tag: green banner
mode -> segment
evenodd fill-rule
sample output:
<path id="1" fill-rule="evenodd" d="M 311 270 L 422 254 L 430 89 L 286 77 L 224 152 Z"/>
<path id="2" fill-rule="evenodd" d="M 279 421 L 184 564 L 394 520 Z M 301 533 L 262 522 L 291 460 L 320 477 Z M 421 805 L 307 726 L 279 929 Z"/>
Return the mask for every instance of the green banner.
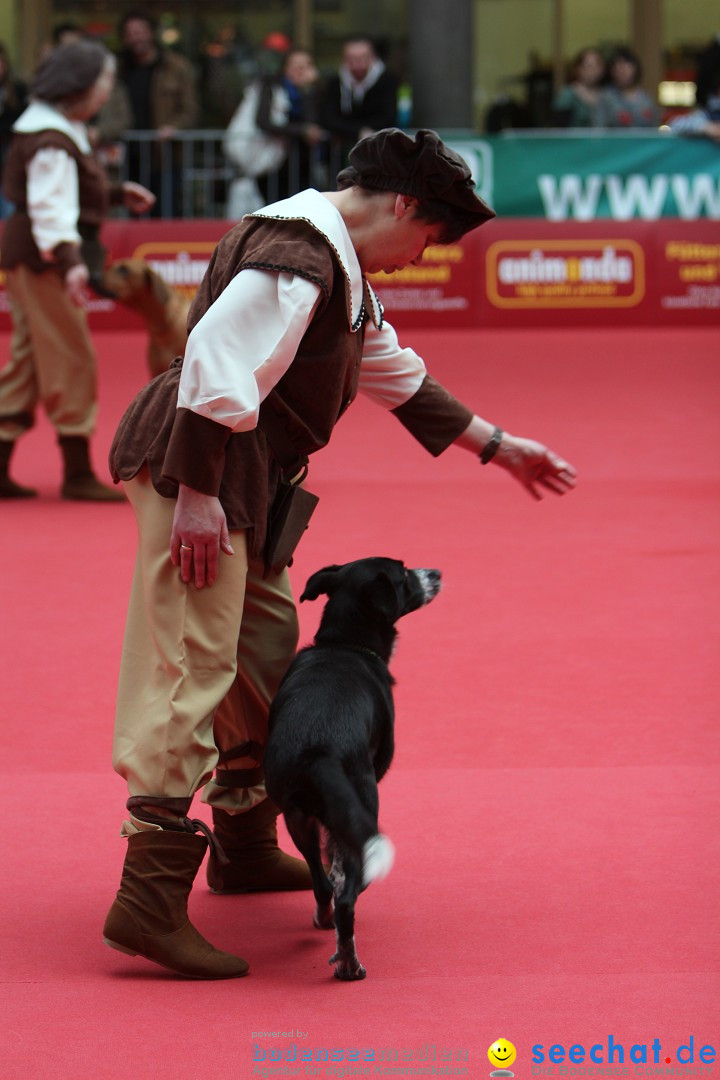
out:
<path id="1" fill-rule="evenodd" d="M 686 220 L 720 219 L 720 147 L 708 139 L 682 137 L 667 133 L 632 132 L 613 134 L 511 132 L 489 137 L 470 137 L 448 133 L 444 138 L 467 160 L 481 194 L 501 217 L 543 218 L 550 221 L 651 220 L 668 217 Z"/>

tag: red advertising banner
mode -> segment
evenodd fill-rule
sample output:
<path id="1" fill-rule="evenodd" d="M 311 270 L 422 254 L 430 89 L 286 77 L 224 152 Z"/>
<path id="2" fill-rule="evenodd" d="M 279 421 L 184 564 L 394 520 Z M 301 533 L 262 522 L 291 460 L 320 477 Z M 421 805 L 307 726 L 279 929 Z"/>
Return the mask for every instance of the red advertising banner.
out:
<path id="1" fill-rule="evenodd" d="M 571 308 L 575 309 L 636 307 L 645 296 L 645 269 L 643 248 L 634 240 L 610 238 L 601 240 L 544 240 L 540 242 L 529 240 L 498 240 L 488 248 L 485 259 L 487 296 L 493 307 L 517 310 L 526 309 Z"/>
<path id="2" fill-rule="evenodd" d="M 575 326 L 607 322 L 610 317 L 615 324 L 626 325 L 652 321 L 652 261 L 648 254 L 656 224 L 598 221 L 591 223 L 552 223 L 515 219 L 504 223 L 500 230 L 493 221 L 486 228 L 490 234 L 480 238 L 483 286 L 481 324 L 496 326 Z"/>
<path id="3" fill-rule="evenodd" d="M 421 264 L 392 275 L 376 275 L 371 279 L 385 307 L 388 320 L 398 327 L 509 327 L 606 325 L 611 318 L 613 325 L 707 325 L 720 323 L 720 222 L 671 220 L 618 222 L 610 221 L 548 223 L 534 219 L 495 220 L 465 237 L 461 244 L 427 250 Z"/>
<path id="4" fill-rule="evenodd" d="M 390 275 L 376 274 L 370 278 L 385 308 L 387 317 L 399 330 L 408 327 L 454 328 L 607 325 L 708 325 L 720 322 L 720 222 L 667 219 L 652 221 L 549 222 L 536 219 L 494 220 L 454 245 L 428 248 L 421 263 Z M 172 287 L 191 297 L 203 275 L 215 245 L 229 227 L 227 220 L 153 221 L 130 222 L 109 221 L 102 232 L 111 260 L 130 258 L 143 260 Z M 139 317 L 112 299 L 93 296 L 88 305 L 91 329 L 140 328 Z M 10 328 L 7 298 L 0 278 L 0 330 Z"/>
<path id="5" fill-rule="evenodd" d="M 383 273 L 371 275 L 369 280 L 385 306 L 388 319 L 398 326 L 431 327 L 440 325 L 465 328 L 477 325 L 477 287 L 480 264 L 477 251 L 466 239 L 461 243 L 445 246 L 432 246 L 426 250 L 420 265 L 407 267 L 390 275 Z"/>
<path id="6" fill-rule="evenodd" d="M 671 220 L 666 222 L 656 243 L 654 270 L 657 291 L 658 321 L 662 322 L 707 324 L 720 322 L 720 229 L 717 224 L 708 222 L 699 228 L 693 223 Z"/>
<path id="7" fill-rule="evenodd" d="M 708 325 L 720 322 L 720 222 L 671 220 L 614 222 L 610 221 L 548 223 L 526 219 L 491 222 L 467 240 L 479 244 L 482 282 L 478 324 L 497 326 L 552 326 L 607 325 L 610 318 L 613 325 Z"/>

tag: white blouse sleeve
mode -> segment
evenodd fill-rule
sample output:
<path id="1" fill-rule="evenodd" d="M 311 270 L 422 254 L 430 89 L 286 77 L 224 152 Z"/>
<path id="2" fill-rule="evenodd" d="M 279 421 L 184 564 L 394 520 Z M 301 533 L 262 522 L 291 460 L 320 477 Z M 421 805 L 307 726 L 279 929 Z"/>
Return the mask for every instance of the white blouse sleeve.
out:
<path id="1" fill-rule="evenodd" d="M 48 259 L 58 243 L 67 242 L 80 245 L 81 239 L 77 228 L 79 213 L 79 189 L 77 164 L 70 154 L 60 148 L 48 147 L 38 151 L 28 164 L 27 185 L 27 205 L 33 237 L 42 255 Z"/>
<path id="2" fill-rule="evenodd" d="M 358 386 L 360 391 L 377 403 L 388 409 L 393 409 L 407 402 L 419 389 L 427 373 L 424 362 L 411 348 L 400 348 L 395 329 L 385 321 L 380 331 L 370 323 L 366 329 Z"/>
<path id="3" fill-rule="evenodd" d="M 187 409 L 238 432 L 253 429 L 257 424 L 260 405 L 291 364 L 321 296 L 321 288 L 307 279 L 290 274 L 248 269 L 240 271 L 194 327 L 188 339 L 179 387 L 178 408 Z"/>

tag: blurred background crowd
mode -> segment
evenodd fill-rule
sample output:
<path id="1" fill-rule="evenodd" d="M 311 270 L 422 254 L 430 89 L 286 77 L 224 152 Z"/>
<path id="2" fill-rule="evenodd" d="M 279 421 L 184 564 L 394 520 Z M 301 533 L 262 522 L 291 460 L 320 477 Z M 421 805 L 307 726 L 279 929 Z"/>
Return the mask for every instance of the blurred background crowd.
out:
<path id="1" fill-rule="evenodd" d="M 30 13 L 10 4 L 0 23 L 0 155 L 6 151 L 13 124 L 27 104 L 27 84 L 37 63 L 54 47 L 86 37 L 104 42 L 119 58 L 112 97 L 90 124 L 90 135 L 106 167 L 120 178 L 140 181 L 157 195 L 152 214 L 163 217 L 236 216 L 308 186 L 330 186 L 356 139 L 385 126 L 438 128 L 495 135 L 514 129 L 666 130 L 720 141 L 720 16 L 711 0 L 682 5 L 674 0 L 469 0 L 401 0 L 353 5 L 344 0 L 187 1 L 172 5 L 154 0 L 140 7 L 97 0 L 39 0 Z"/>

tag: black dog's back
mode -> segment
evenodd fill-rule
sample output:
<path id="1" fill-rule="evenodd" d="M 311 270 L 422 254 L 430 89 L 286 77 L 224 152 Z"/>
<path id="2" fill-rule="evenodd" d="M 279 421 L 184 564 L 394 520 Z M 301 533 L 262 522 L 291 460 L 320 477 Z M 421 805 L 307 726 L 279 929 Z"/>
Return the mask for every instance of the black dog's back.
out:
<path id="1" fill-rule="evenodd" d="M 390 841 L 378 831 L 378 782 L 391 764 L 394 746 L 393 680 L 387 668 L 396 634 L 395 621 L 431 600 L 440 588 L 440 572 L 433 570 L 409 570 L 398 560 L 375 558 L 323 569 L 311 577 L 300 600 L 329 595 L 313 645 L 300 651 L 282 682 L 270 709 L 270 735 L 264 759 L 267 792 L 283 812 L 291 836 L 309 864 L 316 901 L 315 926 L 336 929 L 337 951 L 331 959 L 338 979 L 361 979 L 366 974 L 356 957 L 354 942 L 354 903 L 361 889 L 390 870 L 395 852 Z M 326 830 L 334 864 L 328 879 L 321 860 L 319 826 Z"/>
<path id="2" fill-rule="evenodd" d="M 312 646 L 300 652 L 276 696 L 271 709 L 270 724 L 271 735 L 264 758 L 268 794 L 284 810 L 290 805 L 319 821 L 344 847 L 362 860 L 364 847 L 377 832 L 377 818 L 373 814 L 373 798 L 361 798 L 384 774 L 392 761 L 394 709 L 391 690 L 392 680 L 386 666 L 378 658 L 339 646 L 329 649 Z"/>

